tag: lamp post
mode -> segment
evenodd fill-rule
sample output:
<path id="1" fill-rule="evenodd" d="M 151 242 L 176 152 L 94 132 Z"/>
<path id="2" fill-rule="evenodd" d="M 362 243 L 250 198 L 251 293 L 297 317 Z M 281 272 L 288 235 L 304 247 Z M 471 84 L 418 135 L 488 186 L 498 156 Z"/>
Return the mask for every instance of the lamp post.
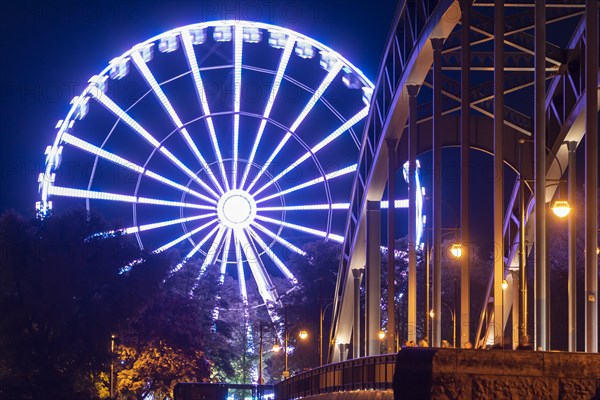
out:
<path id="1" fill-rule="evenodd" d="M 508 286 L 508 282 L 504 279 L 501 284 L 502 290 L 502 317 L 500 326 L 501 332 L 501 341 L 502 349 L 504 349 L 504 303 L 504 293 Z"/>
<path id="2" fill-rule="evenodd" d="M 289 337 L 292 331 L 299 328 L 299 326 L 293 326 L 288 331 L 287 320 L 287 308 L 284 314 L 284 366 L 283 376 L 286 380 L 289 376 L 288 363 L 288 349 Z M 298 333 L 299 339 L 304 340 L 308 338 L 308 333 L 305 329 L 300 329 Z M 273 347 L 273 351 L 277 352 L 282 348 L 276 343 Z"/>
<path id="3" fill-rule="evenodd" d="M 329 307 L 333 305 L 333 302 L 331 302 L 323 308 L 321 302 L 320 308 L 319 329 L 319 346 L 318 350 L 319 356 L 319 366 L 323 365 L 323 327 L 324 317 L 325 313 Z"/>
<path id="4" fill-rule="evenodd" d="M 544 218 L 545 214 L 544 201 L 545 203 L 546 181 L 553 182 L 558 186 L 558 196 L 550 208 L 557 217 L 564 218 L 570 213 L 571 207 L 568 201 L 564 197 L 567 188 L 560 188 L 567 182 L 563 179 L 546 179 L 546 151 L 553 156 L 557 163 L 561 178 L 564 174 L 564 170 L 556 153 L 545 146 L 545 138 L 539 147 L 537 142 L 533 141 L 536 146 L 536 166 L 535 187 L 536 209 L 535 232 L 536 250 L 534 267 L 535 285 L 534 301 L 535 307 L 534 341 L 535 347 L 545 350 L 549 347 L 548 336 L 550 328 L 549 317 L 550 300 L 549 283 L 549 273 L 546 255 L 546 226 Z M 519 177 L 521 181 L 520 230 L 519 258 L 520 270 L 520 284 L 521 290 L 519 301 L 521 337 L 526 334 L 527 324 L 527 291 L 525 267 L 525 240 L 524 184 L 527 180 L 523 179 L 521 146 L 519 146 L 519 159 L 520 166 Z M 569 302 L 575 302 L 575 291 L 569 290 Z M 521 145 L 532 140 L 522 138 L 518 140 Z M 569 319 L 569 332 L 574 331 L 575 327 L 570 325 L 574 320 Z M 574 169 L 575 165 L 569 165 L 570 169 Z M 540 172 L 543 176 L 537 176 Z M 570 157 L 569 162 L 574 160 Z M 570 251 L 575 251 L 570 247 Z"/>
<path id="5" fill-rule="evenodd" d="M 110 376 L 110 394 L 111 398 L 115 398 L 115 392 L 114 371 L 114 360 L 115 338 L 116 338 L 115 334 L 111 334 L 111 355 Z"/>
<path id="6" fill-rule="evenodd" d="M 447 308 L 451 315 L 451 320 L 453 324 L 453 345 L 456 349 L 456 304 L 454 304 L 454 308 L 452 308 L 445 302 L 440 303 Z M 433 309 L 432 308 L 429 312 L 429 317 L 434 318 L 436 314 L 435 313 Z"/>
<path id="7" fill-rule="evenodd" d="M 426 308 L 428 315 L 431 319 L 431 325 L 435 328 L 433 321 L 435 317 L 436 319 L 435 306 L 431 309 L 429 297 L 430 296 L 429 289 L 429 261 L 431 258 L 431 253 L 433 246 L 427 250 L 426 259 Z M 450 245 L 448 249 L 450 256 L 455 259 L 460 259 L 462 256 L 462 244 L 457 241 L 457 236 L 458 228 L 445 228 L 446 232 L 442 232 L 441 239 L 453 232 L 455 236 L 455 242 Z M 457 282 L 454 278 L 454 311 L 452 311 L 452 315 L 454 327 L 454 345 L 456 348 L 456 327 L 457 323 L 456 319 L 457 289 Z M 430 324 L 426 314 L 426 333 L 433 347 L 434 342 L 429 335 L 430 330 L 429 328 Z M 437 335 L 440 335 L 440 332 L 433 332 Z M 442 316 L 438 316 L 439 319 Z"/>

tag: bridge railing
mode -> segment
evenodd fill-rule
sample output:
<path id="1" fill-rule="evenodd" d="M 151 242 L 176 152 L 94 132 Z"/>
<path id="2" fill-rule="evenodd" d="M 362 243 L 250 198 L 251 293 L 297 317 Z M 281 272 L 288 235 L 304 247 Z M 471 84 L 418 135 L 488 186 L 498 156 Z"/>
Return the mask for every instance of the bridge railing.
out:
<path id="1" fill-rule="evenodd" d="M 275 385 L 275 399 L 281 400 L 295 399 L 301 397 L 336 392 L 360 390 L 392 390 L 393 378 L 396 359 L 396 354 L 389 354 L 355 359 L 328 365 L 298 374 Z"/>

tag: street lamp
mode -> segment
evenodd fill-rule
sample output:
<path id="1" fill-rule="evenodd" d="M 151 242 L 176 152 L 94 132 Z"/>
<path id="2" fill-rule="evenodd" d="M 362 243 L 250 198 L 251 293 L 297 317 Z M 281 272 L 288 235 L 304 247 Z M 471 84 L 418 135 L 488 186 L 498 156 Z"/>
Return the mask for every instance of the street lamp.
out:
<path id="1" fill-rule="evenodd" d="M 283 377 L 287 379 L 289 377 L 288 362 L 288 347 L 289 337 L 292 332 L 296 329 L 300 328 L 299 326 L 294 326 L 288 330 L 287 325 L 287 311 L 286 316 L 284 323 L 284 366 Z M 306 340 L 308 337 L 308 332 L 303 329 L 298 330 L 298 338 L 301 340 Z M 275 343 L 272 349 L 275 353 L 281 350 L 281 346 L 277 343 Z"/>

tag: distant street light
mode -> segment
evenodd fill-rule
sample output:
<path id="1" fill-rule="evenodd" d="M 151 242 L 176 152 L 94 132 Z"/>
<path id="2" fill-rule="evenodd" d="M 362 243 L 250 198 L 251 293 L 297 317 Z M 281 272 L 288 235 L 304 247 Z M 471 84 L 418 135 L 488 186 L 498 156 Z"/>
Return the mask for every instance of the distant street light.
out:
<path id="1" fill-rule="evenodd" d="M 283 376 L 286 380 L 289 376 L 288 363 L 288 345 L 290 333 L 299 328 L 299 326 L 292 326 L 288 331 L 287 320 L 287 308 L 284 315 L 284 348 L 283 346 L 284 354 L 284 367 Z M 308 338 L 308 332 L 302 328 L 298 333 L 299 339 L 304 340 Z M 272 349 L 275 353 L 281 350 L 281 346 L 277 343 L 275 343 Z"/>

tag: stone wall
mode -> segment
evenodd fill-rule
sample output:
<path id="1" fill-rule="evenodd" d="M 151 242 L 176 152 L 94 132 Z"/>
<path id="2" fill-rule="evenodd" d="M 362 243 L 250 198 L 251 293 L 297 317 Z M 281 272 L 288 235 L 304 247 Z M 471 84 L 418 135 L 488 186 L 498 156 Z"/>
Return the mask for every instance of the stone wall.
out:
<path id="1" fill-rule="evenodd" d="M 425 349 L 421 348 L 404 348 L 397 356 L 394 383 L 394 400 L 410 400 L 431 399 L 440 400 L 459 399 L 463 400 L 488 399 L 542 400 L 547 399 L 593 399 L 600 400 L 600 354 L 498 350 Z"/>

